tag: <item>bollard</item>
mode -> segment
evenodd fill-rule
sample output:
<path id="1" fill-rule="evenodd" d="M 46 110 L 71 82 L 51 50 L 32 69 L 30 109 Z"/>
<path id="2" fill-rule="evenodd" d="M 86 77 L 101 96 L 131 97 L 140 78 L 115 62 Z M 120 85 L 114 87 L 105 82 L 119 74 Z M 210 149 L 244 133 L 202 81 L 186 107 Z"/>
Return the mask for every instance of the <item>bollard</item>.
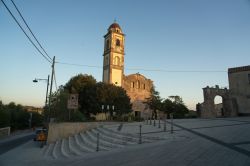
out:
<path id="1" fill-rule="evenodd" d="M 142 125 L 139 125 L 139 144 L 143 143 L 142 142 L 142 135 L 141 131 Z"/>
<path id="2" fill-rule="evenodd" d="M 99 133 L 97 133 L 97 141 L 96 144 L 97 142 L 96 149 L 97 153 L 99 150 Z"/>
<path id="3" fill-rule="evenodd" d="M 164 132 L 166 132 L 166 114 L 164 117 Z"/>
<path id="4" fill-rule="evenodd" d="M 150 118 L 150 125 L 152 125 L 151 116 Z"/>
<path id="5" fill-rule="evenodd" d="M 148 124 L 148 119 L 150 118 L 146 118 L 146 124 Z"/>
<path id="6" fill-rule="evenodd" d="M 159 116 L 158 123 L 158 128 L 161 128 L 160 119 L 160 118 Z"/>
<path id="7" fill-rule="evenodd" d="M 170 114 L 171 122 L 171 135 L 173 132 L 173 114 Z"/>
<path id="8" fill-rule="evenodd" d="M 156 126 L 155 117 L 154 118 L 154 126 Z"/>

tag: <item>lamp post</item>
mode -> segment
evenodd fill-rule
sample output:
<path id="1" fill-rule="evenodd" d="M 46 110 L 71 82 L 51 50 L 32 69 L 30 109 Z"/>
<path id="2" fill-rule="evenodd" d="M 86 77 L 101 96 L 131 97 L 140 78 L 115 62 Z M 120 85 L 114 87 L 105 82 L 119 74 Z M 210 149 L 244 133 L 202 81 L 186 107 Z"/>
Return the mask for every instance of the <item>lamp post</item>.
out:
<path id="1" fill-rule="evenodd" d="M 37 83 L 39 81 L 47 81 L 46 95 L 45 103 L 45 107 L 47 105 L 48 91 L 49 85 L 49 81 L 50 77 L 48 74 L 48 79 L 44 79 L 36 78 L 32 81 L 35 83 Z"/>

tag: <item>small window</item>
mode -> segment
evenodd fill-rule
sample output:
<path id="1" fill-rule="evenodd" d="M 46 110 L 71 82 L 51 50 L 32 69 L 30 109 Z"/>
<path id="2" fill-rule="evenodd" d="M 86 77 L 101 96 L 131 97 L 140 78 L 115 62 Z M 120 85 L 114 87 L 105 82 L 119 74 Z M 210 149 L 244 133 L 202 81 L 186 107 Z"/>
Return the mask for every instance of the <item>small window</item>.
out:
<path id="1" fill-rule="evenodd" d="M 137 88 L 140 89 L 140 83 L 141 82 L 137 81 Z"/>
<path id="2" fill-rule="evenodd" d="M 116 39 L 116 46 L 120 46 L 120 40 L 118 39 Z"/>
<path id="3" fill-rule="evenodd" d="M 145 87 L 145 83 L 143 86 L 144 91 L 146 88 Z"/>
<path id="4" fill-rule="evenodd" d="M 131 82 L 131 88 L 134 88 L 134 82 Z"/>

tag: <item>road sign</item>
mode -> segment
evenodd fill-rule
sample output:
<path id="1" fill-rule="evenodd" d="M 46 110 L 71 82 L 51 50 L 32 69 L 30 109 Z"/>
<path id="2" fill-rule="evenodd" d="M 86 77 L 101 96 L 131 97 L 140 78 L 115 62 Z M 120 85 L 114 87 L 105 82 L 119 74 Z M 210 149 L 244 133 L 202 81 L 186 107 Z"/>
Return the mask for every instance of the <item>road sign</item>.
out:
<path id="1" fill-rule="evenodd" d="M 67 105 L 68 109 L 77 109 L 78 107 L 78 94 L 70 94 L 69 96 Z"/>

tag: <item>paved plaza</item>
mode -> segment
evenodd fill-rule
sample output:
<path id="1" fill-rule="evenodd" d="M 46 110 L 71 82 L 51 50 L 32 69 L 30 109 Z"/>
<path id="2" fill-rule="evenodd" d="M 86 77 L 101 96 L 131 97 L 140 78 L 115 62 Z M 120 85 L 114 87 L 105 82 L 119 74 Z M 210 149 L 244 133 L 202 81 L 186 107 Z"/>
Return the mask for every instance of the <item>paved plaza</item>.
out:
<path id="1" fill-rule="evenodd" d="M 144 122 L 128 123 L 120 123 L 103 126 L 115 132 L 119 132 L 134 135 L 139 135 L 139 126 L 142 125 L 141 129 L 142 133 L 142 139 L 157 138 L 156 141 L 150 143 L 136 144 L 106 151 L 95 152 L 80 156 L 75 156 L 63 159 L 54 159 L 43 156 L 43 149 L 40 149 L 36 142 L 30 141 L 1 155 L 0 156 L 0 166 L 23 165 L 42 166 L 46 165 L 55 166 L 59 165 L 88 166 L 133 166 L 144 165 L 149 166 L 153 165 L 162 166 L 160 165 L 186 166 L 190 165 L 195 166 L 225 166 L 250 166 L 250 117 L 239 117 L 240 118 L 192 119 L 174 119 L 174 130 L 172 135 L 170 131 L 170 120 L 167 121 L 167 129 L 165 133 L 164 128 L 164 123 L 162 120 L 161 122 L 160 128 L 157 120 L 155 125 Z"/>

